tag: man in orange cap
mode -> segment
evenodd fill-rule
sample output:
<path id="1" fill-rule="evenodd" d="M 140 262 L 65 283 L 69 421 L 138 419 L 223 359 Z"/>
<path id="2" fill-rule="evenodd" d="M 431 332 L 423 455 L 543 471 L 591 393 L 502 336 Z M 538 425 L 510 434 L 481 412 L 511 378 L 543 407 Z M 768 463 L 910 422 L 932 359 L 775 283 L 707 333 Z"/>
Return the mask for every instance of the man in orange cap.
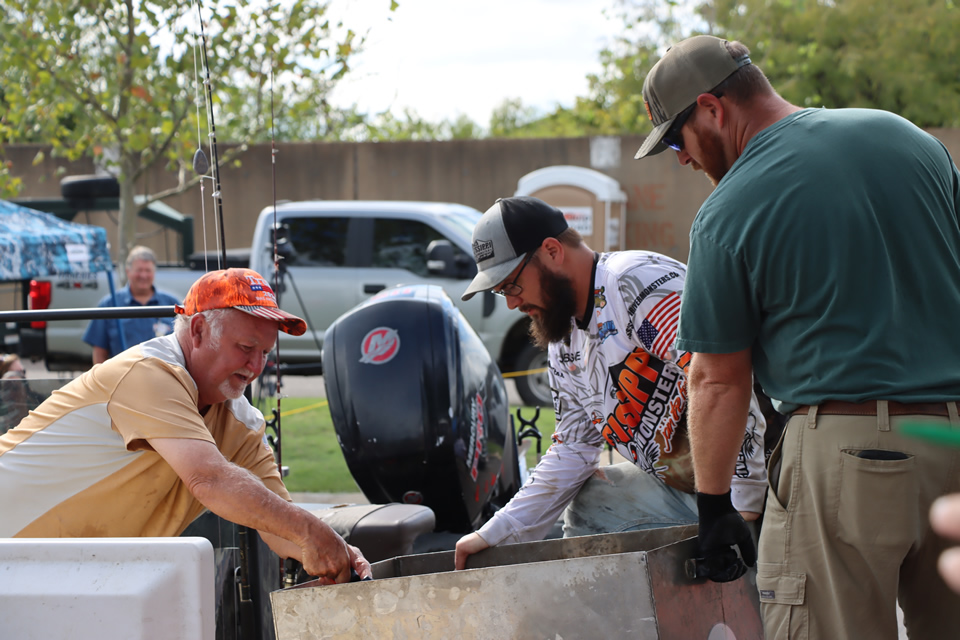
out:
<path id="1" fill-rule="evenodd" d="M 332 582 L 348 582 L 352 568 L 362 578 L 370 576 L 370 567 L 358 549 L 349 545 L 322 520 L 291 503 L 270 448 L 264 442 L 264 417 L 243 397 L 244 387 L 260 374 L 281 330 L 296 336 L 306 332 L 305 321 L 279 309 L 272 289 L 258 273 L 248 269 L 230 269 L 207 273 L 192 286 L 182 306 L 178 305 L 174 333 L 144 342 L 81 375 L 55 393 L 0 440 L 0 537 L 178 536 L 205 508 L 230 521 L 257 529 L 266 543 L 281 556 L 299 559 L 307 572 Z"/>

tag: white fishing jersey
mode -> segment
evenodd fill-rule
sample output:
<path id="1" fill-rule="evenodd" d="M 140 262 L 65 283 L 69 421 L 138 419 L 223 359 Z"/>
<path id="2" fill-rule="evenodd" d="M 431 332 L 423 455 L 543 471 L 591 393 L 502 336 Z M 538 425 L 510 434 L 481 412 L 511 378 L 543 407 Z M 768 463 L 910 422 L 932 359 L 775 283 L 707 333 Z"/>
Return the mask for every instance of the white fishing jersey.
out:
<path id="1" fill-rule="evenodd" d="M 686 421 L 686 372 L 691 356 L 674 348 L 686 268 L 683 263 L 653 252 L 627 251 L 600 254 L 595 268 L 592 304 L 566 340 L 549 345 L 549 379 L 553 391 L 556 426 L 552 444 L 516 497 L 480 529 L 479 534 L 491 545 L 542 539 L 585 481 L 597 470 L 604 443 L 609 445 L 630 461 L 675 489 L 693 494 L 694 478 Z M 766 487 L 764 443 L 765 422 L 756 398 L 753 397 L 731 487 L 734 507 L 742 511 L 762 512 Z"/>

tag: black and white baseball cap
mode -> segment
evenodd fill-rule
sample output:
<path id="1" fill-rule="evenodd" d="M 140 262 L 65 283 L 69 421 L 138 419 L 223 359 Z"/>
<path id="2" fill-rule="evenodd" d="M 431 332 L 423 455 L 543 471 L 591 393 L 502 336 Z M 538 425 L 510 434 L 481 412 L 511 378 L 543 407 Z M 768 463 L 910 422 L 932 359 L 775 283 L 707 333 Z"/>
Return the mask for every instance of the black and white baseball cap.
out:
<path id="1" fill-rule="evenodd" d="M 473 231 L 472 246 L 475 261 L 478 267 L 478 273 L 462 296 L 462 300 L 469 300 L 477 293 L 491 289 L 498 285 L 519 265 L 526 253 L 538 248 L 546 238 L 556 237 L 568 228 L 567 221 L 560 210 L 536 198 L 525 196 L 500 199 L 484 213 Z"/>

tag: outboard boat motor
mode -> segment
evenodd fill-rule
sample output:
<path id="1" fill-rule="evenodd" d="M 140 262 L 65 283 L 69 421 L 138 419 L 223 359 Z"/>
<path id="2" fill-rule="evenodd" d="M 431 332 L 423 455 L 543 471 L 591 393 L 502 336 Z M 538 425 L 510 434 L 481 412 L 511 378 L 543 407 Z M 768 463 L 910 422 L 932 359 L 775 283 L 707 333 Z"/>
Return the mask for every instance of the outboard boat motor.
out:
<path id="1" fill-rule="evenodd" d="M 469 532 L 480 526 L 519 489 L 520 478 L 516 439 L 509 416 L 508 395 L 500 372 L 476 333 L 440 286 L 411 285 L 385 290 L 337 319 L 325 332 L 322 358 L 325 388 L 336 433 L 351 474 L 371 504 L 394 502 L 427 505 L 436 514 L 436 531 Z"/>

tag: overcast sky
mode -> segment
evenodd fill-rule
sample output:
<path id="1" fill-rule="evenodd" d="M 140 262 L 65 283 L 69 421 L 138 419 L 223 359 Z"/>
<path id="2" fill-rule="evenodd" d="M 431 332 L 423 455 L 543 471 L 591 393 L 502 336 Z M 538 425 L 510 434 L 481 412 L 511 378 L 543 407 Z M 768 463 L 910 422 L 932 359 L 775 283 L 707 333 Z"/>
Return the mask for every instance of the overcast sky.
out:
<path id="1" fill-rule="evenodd" d="M 343 79 L 334 94 L 333 103 L 345 106 L 355 102 L 362 112 L 374 113 L 389 109 L 399 115 L 405 106 L 413 109 L 422 117 L 434 123 L 464 114 L 483 127 L 488 127 L 491 110 L 505 99 L 521 98 L 524 104 L 546 112 L 558 105 L 572 107 L 575 97 L 587 94 L 586 74 L 600 71 L 599 52 L 621 28 L 618 19 L 608 19 L 603 11 L 614 5 L 612 0 L 400 0 L 397 10 L 389 12 L 389 0 L 333 0 L 330 8 L 334 16 L 343 15 L 344 24 L 359 32 L 370 27 L 366 50 L 354 58 L 351 72 Z"/>

